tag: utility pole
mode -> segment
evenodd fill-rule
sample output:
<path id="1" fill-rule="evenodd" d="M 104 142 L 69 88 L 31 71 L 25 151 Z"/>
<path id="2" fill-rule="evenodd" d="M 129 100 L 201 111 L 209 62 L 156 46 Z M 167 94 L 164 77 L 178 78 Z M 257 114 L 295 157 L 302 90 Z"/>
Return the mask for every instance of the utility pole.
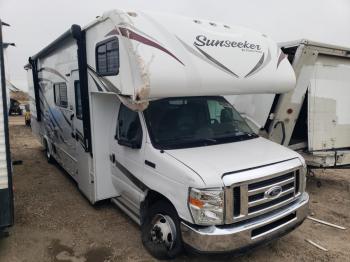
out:
<path id="1" fill-rule="evenodd" d="M 5 46 L 3 42 L 2 31 L 2 26 L 9 26 L 9 24 L 2 22 L 0 18 L 0 85 L 1 83 L 0 95 L 2 99 L 2 107 L 0 111 L 0 140 L 1 154 L 5 153 L 5 159 L 7 168 L 1 169 L 0 172 L 0 237 L 8 235 L 8 233 L 4 230 L 8 227 L 13 225 L 14 221 L 13 189 L 12 180 L 12 165 L 10 151 L 9 140 L 8 117 L 7 98 L 6 81 L 5 76 L 4 53 L 4 48 L 15 44 L 11 43 L 6 43 Z"/>

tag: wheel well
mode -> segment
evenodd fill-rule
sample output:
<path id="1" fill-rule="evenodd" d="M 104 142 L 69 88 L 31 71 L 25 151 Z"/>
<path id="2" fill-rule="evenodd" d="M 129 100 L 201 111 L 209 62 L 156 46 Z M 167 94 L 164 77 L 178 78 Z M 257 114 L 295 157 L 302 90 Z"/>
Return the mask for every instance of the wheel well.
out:
<path id="1" fill-rule="evenodd" d="M 161 194 L 155 191 L 151 190 L 149 190 L 144 200 L 144 201 L 141 202 L 140 211 L 140 220 L 141 224 L 142 224 L 147 213 L 148 208 L 154 204 L 155 203 L 162 200 L 163 201 L 165 201 L 171 205 L 174 209 L 176 212 L 176 208 L 175 207 L 168 198 Z"/>

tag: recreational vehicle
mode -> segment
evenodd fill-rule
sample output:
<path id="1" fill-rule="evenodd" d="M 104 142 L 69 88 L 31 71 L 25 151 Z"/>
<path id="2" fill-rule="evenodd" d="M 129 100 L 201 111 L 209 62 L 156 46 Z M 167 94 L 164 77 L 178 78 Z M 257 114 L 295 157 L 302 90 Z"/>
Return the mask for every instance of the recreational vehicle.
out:
<path id="1" fill-rule="evenodd" d="M 281 43 L 280 46 L 295 70 L 297 80 L 295 89 L 285 94 L 261 94 L 226 97 L 230 102 L 234 104 L 239 112 L 243 114 L 252 128 L 257 132 L 261 129 L 269 139 L 299 152 L 305 159 L 307 164 L 314 168 L 319 167 L 326 168 L 350 166 L 350 91 L 349 87 L 350 79 L 350 48 L 325 44 L 304 39 L 296 41 Z"/>
<path id="2" fill-rule="evenodd" d="M 0 95 L 0 237 L 7 235 L 6 229 L 13 224 L 13 202 L 12 179 L 12 168 L 9 144 L 8 121 L 7 92 L 6 88 L 5 71 L 4 59 L 3 50 L 2 29 L 2 25 L 7 25 L 0 20 L 0 88 L 1 86 Z"/>
<path id="3" fill-rule="evenodd" d="M 308 195 L 305 191 L 305 162 L 299 154 L 255 134 L 232 105 L 227 102 L 223 95 L 262 93 L 283 93 L 292 90 L 295 84 L 295 75 L 283 52 L 268 36 L 243 28 L 206 20 L 141 12 L 127 12 L 114 10 L 106 13 L 84 28 L 74 25 L 65 33 L 37 54 L 29 58 L 27 69 L 32 102 L 32 129 L 44 146 L 48 161 L 56 160 L 75 180 L 80 190 L 91 203 L 106 199 L 110 199 L 140 225 L 142 242 L 148 251 L 157 258 L 170 258 L 176 256 L 185 245 L 199 252 L 225 252 L 252 247 L 278 237 L 292 230 L 302 223 L 308 212 Z"/>

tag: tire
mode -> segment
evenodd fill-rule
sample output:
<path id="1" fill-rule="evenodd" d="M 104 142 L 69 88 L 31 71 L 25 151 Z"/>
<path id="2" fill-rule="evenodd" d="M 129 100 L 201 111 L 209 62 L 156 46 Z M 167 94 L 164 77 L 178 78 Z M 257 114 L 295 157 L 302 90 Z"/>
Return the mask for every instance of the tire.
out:
<path id="1" fill-rule="evenodd" d="M 52 156 L 49 148 L 48 143 L 45 139 L 44 141 L 45 153 L 46 158 L 48 163 L 52 163 L 50 164 L 54 163 L 54 160 Z"/>
<path id="2" fill-rule="evenodd" d="M 148 209 L 143 223 L 141 226 L 141 232 L 142 242 L 145 247 L 150 254 L 154 257 L 161 260 L 166 259 L 172 259 L 181 253 L 183 249 L 181 236 L 180 225 L 180 220 L 176 211 L 172 205 L 168 202 L 163 200 L 159 200 Z M 168 235 L 165 237 L 164 235 Z"/>

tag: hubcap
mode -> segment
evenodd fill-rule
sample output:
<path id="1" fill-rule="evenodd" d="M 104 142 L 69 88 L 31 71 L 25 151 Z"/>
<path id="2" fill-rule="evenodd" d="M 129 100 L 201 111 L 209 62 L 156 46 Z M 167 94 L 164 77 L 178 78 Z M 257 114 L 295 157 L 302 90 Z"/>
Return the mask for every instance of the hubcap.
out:
<path id="1" fill-rule="evenodd" d="M 151 237 L 150 238 L 153 243 L 160 244 L 165 244 L 168 250 L 171 250 L 174 244 L 176 237 L 176 229 L 174 221 L 169 216 L 160 214 L 158 214 L 153 218 L 152 223 L 152 227 L 150 233 Z"/>

